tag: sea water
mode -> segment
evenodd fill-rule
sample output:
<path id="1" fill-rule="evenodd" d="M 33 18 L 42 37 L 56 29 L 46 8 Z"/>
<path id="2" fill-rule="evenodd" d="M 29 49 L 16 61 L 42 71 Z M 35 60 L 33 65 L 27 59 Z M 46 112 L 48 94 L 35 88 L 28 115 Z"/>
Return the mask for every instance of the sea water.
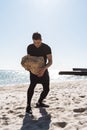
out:
<path id="1" fill-rule="evenodd" d="M 16 85 L 23 84 L 29 84 L 30 83 L 29 76 L 29 72 L 24 70 L 0 70 L 0 86 Z M 49 70 L 50 80 L 52 82 L 60 82 L 67 81 L 76 80 L 87 79 L 87 76 L 80 76 L 66 75 L 59 75 L 57 70 Z"/>

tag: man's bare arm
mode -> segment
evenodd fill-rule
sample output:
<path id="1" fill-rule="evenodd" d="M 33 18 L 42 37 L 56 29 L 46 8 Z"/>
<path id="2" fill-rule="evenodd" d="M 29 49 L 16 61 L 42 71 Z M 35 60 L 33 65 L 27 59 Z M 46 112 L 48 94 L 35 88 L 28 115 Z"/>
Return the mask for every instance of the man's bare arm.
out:
<path id="1" fill-rule="evenodd" d="M 47 56 L 48 62 L 45 67 L 45 70 L 49 68 L 52 64 L 52 54 L 48 54 Z"/>
<path id="2" fill-rule="evenodd" d="M 38 75 L 38 77 L 44 76 L 43 75 L 47 68 L 48 69 L 52 64 L 52 55 L 50 54 L 47 55 L 48 62 L 45 67 L 41 69 Z"/>

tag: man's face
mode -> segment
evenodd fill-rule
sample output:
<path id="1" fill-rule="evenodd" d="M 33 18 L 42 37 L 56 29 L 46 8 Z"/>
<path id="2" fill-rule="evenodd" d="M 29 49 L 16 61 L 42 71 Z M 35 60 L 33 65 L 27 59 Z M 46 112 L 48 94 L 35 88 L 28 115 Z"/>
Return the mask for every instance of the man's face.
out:
<path id="1" fill-rule="evenodd" d="M 38 39 L 39 40 L 33 40 L 34 44 L 38 49 L 41 45 L 42 40 Z"/>

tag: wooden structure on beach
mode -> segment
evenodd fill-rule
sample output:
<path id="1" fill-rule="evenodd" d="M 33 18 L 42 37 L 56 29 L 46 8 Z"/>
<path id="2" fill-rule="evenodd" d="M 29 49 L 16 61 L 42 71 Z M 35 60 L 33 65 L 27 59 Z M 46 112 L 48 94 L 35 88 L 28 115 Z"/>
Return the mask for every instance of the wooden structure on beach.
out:
<path id="1" fill-rule="evenodd" d="M 73 71 L 76 71 L 87 72 L 87 68 L 73 68 Z"/>
<path id="2" fill-rule="evenodd" d="M 73 71 L 61 71 L 60 70 L 59 75 L 76 75 L 83 76 L 87 76 L 87 69 L 85 68 L 73 68 Z"/>

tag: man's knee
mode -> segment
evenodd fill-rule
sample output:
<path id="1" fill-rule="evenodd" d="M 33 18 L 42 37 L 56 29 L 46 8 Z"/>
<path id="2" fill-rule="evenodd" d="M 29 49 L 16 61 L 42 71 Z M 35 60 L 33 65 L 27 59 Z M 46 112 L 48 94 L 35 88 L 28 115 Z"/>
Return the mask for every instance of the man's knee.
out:
<path id="1" fill-rule="evenodd" d="M 28 93 L 30 93 L 34 92 L 34 87 L 35 89 L 36 84 L 30 84 L 28 89 Z"/>

